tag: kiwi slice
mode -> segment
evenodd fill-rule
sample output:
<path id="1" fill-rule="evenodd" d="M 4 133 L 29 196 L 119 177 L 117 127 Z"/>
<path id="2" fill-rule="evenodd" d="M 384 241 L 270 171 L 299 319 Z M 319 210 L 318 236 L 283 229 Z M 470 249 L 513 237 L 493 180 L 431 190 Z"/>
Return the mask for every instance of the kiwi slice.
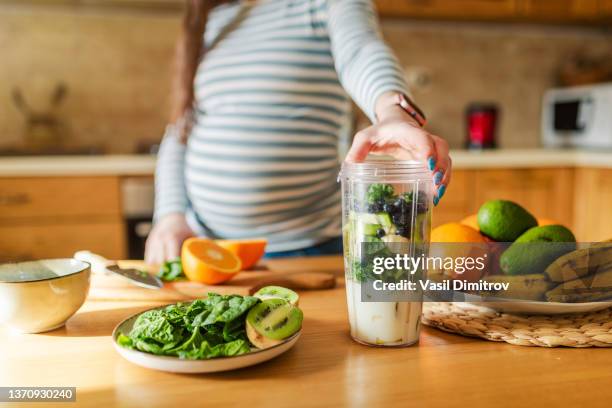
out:
<path id="1" fill-rule="evenodd" d="M 303 318 L 303 314 L 301 310 L 282 299 L 276 298 L 272 298 L 263 301 L 250 309 L 246 319 L 246 329 L 249 340 L 258 348 L 267 348 L 279 343 L 291 336 L 301 329 Z"/>
<path id="2" fill-rule="evenodd" d="M 267 286 L 258 290 L 253 296 L 257 297 L 263 301 L 268 299 L 279 298 L 285 300 L 292 305 L 297 305 L 299 301 L 299 296 L 297 293 L 290 289 L 278 286 Z"/>

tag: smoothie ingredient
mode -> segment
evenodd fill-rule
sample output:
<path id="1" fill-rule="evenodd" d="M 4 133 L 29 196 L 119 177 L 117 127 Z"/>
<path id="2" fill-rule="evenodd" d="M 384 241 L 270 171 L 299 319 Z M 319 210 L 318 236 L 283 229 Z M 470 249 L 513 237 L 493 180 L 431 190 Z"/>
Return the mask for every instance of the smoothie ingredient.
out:
<path id="1" fill-rule="evenodd" d="M 293 335 L 301 329 L 303 318 L 303 314 L 301 310 L 282 299 L 274 298 L 265 300 L 253 307 L 249 312 L 246 319 L 247 334 L 250 341 L 258 348 L 266 348 L 272 346 Z"/>
<path id="2" fill-rule="evenodd" d="M 469 242 L 476 243 L 485 243 L 486 239 L 475 229 L 460 223 L 446 223 L 433 229 L 431 233 L 431 242 L 450 243 L 456 242 L 461 243 Z"/>
<path id="3" fill-rule="evenodd" d="M 537 220 L 529 212 L 519 205 L 511 201 L 503 200 L 491 200 L 484 203 L 480 208 L 478 212 L 478 224 L 482 233 L 499 242 L 513 242 L 524 232 L 530 228 L 537 226 Z"/>
<path id="4" fill-rule="evenodd" d="M 367 196 L 367 200 L 368 204 L 377 206 L 372 212 L 378 212 L 382 211 L 387 199 L 391 198 L 395 193 L 393 186 L 386 184 L 371 184 L 368 188 Z"/>
<path id="5" fill-rule="evenodd" d="M 547 300 L 553 302 L 591 302 L 611 299 L 610 287 L 612 287 L 612 269 L 608 269 L 600 271 L 588 279 L 580 278 L 562 283 L 546 293 Z"/>
<path id="6" fill-rule="evenodd" d="M 259 239 L 247 239 L 225 240 L 216 240 L 215 243 L 233 253 L 240 258 L 243 270 L 248 270 L 254 267 L 263 256 L 265 252 L 267 241 L 264 237 Z"/>
<path id="7" fill-rule="evenodd" d="M 186 278 L 183 272 L 182 263 L 180 258 L 176 258 L 176 259 L 165 261 L 160 268 L 157 276 L 163 281 L 169 282 L 184 279 Z"/>
<path id="8" fill-rule="evenodd" d="M 290 289 L 278 286 L 267 286 L 258 290 L 253 296 L 254 296 L 262 300 L 277 298 L 282 299 L 295 306 L 299 304 L 299 296 L 297 293 Z"/>
<path id="9" fill-rule="evenodd" d="M 593 244 L 587 248 L 582 248 L 568 253 L 558 258 L 547 267 L 545 272 L 549 279 L 554 282 L 562 282 L 567 281 L 608 270 L 612 270 L 612 243 L 607 242 Z"/>
<path id="10" fill-rule="evenodd" d="M 486 237 L 473 228 L 460 223 L 446 223 L 433 229 L 431 233 L 431 243 L 449 243 L 449 245 L 434 245 L 430 248 L 431 254 L 442 258 L 446 257 L 457 258 L 465 257 L 476 258 L 482 257 L 486 266 L 489 260 L 487 256 L 488 249 Z M 448 276 L 454 279 L 460 279 L 474 282 L 481 278 L 487 268 L 479 268 L 475 264 L 472 268 L 467 268 L 459 273 L 452 269 L 444 271 Z M 474 245 L 469 245 L 469 243 L 474 243 Z"/>
<path id="11" fill-rule="evenodd" d="M 246 353 L 250 351 L 250 347 L 245 328 L 245 316 L 250 309 L 261 301 L 256 297 L 232 295 L 226 296 L 213 293 L 209 293 L 207 299 L 200 299 L 190 303 L 179 303 L 167 306 L 163 309 L 150 310 L 140 315 L 136 320 L 130 333 L 121 333 L 117 340 L 121 346 L 158 355 L 175 356 L 186 359 L 203 359 L 232 356 Z"/>
<path id="12" fill-rule="evenodd" d="M 242 263 L 239 257 L 228 250 L 207 239 L 199 238 L 189 238 L 183 243 L 181 255 L 183 270 L 188 279 L 190 280 L 212 285 L 224 282 L 230 279 L 240 271 L 242 267 Z"/>
<path id="13" fill-rule="evenodd" d="M 500 257 L 500 266 L 503 272 L 508 275 L 520 275 L 536 273 L 543 273 L 546 268 L 557 258 L 566 253 L 576 249 L 575 238 L 571 231 L 564 227 L 559 225 L 548 225 L 550 226 L 533 227 L 520 236 Z"/>

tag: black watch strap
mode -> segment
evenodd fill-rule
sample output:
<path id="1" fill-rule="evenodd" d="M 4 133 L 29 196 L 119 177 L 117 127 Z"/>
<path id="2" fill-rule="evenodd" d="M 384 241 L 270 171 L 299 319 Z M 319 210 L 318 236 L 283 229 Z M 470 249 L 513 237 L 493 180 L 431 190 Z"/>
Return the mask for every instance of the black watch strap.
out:
<path id="1" fill-rule="evenodd" d="M 412 117 L 414 118 L 421 127 L 424 127 L 426 123 L 426 117 L 422 111 L 410 98 L 405 95 L 400 93 L 398 96 L 398 100 L 397 104 Z"/>

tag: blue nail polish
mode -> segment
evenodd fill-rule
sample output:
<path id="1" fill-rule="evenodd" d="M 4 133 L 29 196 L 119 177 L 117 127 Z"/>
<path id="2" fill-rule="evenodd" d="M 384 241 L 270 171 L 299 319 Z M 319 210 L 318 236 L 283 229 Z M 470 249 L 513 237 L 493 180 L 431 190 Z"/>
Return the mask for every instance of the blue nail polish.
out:
<path id="1" fill-rule="evenodd" d="M 446 189 L 446 185 L 442 185 L 438 190 L 438 196 L 437 194 L 438 199 L 441 199 L 444 194 Z"/>
<path id="2" fill-rule="evenodd" d="M 443 177 L 443 173 L 440 171 L 438 171 L 434 173 L 433 182 L 434 180 L 435 185 L 439 185 L 441 182 Z"/>
<path id="3" fill-rule="evenodd" d="M 433 200 L 434 206 L 437 206 L 439 202 L 439 200 L 438 196 L 434 196 Z"/>
<path id="4" fill-rule="evenodd" d="M 433 156 L 428 158 L 428 164 L 429 170 L 433 171 L 435 169 L 436 161 L 434 157 Z"/>

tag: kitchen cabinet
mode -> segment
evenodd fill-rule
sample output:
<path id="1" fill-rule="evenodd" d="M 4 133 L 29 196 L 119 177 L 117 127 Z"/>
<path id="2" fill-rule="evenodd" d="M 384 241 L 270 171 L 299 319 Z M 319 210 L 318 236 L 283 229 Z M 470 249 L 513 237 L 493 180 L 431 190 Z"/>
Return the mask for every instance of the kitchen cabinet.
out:
<path id="1" fill-rule="evenodd" d="M 432 223 L 434 227 L 447 222 L 457 222 L 468 215 L 476 213 L 480 205 L 489 199 L 505 199 L 514 201 L 522 205 L 538 218 L 546 218 L 560 223 L 572 229 L 578 240 L 584 242 L 599 241 L 612 238 L 612 169 L 579 167 L 575 168 L 510 168 L 502 169 L 490 168 L 478 170 L 455 170 L 448 192 L 434 210 Z"/>
<path id="2" fill-rule="evenodd" d="M 600 14 L 604 17 L 608 17 L 608 18 L 612 17 L 612 0 L 599 0 L 599 5 L 598 10 Z"/>
<path id="3" fill-rule="evenodd" d="M 0 218 L 22 219 L 43 217 L 116 216 L 120 214 L 120 202 L 119 181 L 118 177 L 17 177 L 0 179 Z"/>
<path id="4" fill-rule="evenodd" d="M 598 241 L 612 239 L 612 169 L 580 168 L 576 170 L 575 195 L 575 229 L 577 237 L 585 242 Z"/>
<path id="5" fill-rule="evenodd" d="M 102 254 L 110 258 L 122 258 L 126 255 L 125 229 L 120 206 L 120 178 L 113 176 L 87 177 L 12 177 L 0 178 L 0 261 L 22 259 L 36 259 L 52 257 L 69 257 L 77 249 L 88 249 Z"/>
<path id="6" fill-rule="evenodd" d="M 595 17 L 597 13 L 597 0 L 522 0 L 520 14 L 530 19 L 555 21 L 572 20 L 590 19 Z"/>
<path id="7" fill-rule="evenodd" d="M 383 16 L 400 17 L 431 18 L 456 19 L 492 19 L 511 18 L 517 14 L 517 0 L 377 0 L 376 2 L 379 12 Z"/>
<path id="8" fill-rule="evenodd" d="M 111 259 L 121 259 L 126 257 L 124 224 L 121 220 L 95 222 L 81 221 L 53 222 L 38 221 L 34 223 L 5 225 L 0 223 L 0 261 L 16 261 L 52 258 L 59 258 L 72 257 L 77 250 L 87 249 Z"/>
<path id="9" fill-rule="evenodd" d="M 433 212 L 432 219 L 432 224 L 434 227 L 448 222 L 456 222 L 477 211 L 479 204 L 475 200 L 473 188 L 473 181 L 475 176 L 475 172 L 471 170 L 454 170 L 452 174 L 452 180 L 443 198 Z"/>
<path id="10" fill-rule="evenodd" d="M 377 0 L 376 4 L 380 15 L 386 17 L 403 17 L 433 19 L 468 20 L 515 21 L 565 23 L 592 23 L 601 24 L 606 22 L 606 14 L 610 17 L 612 8 L 611 0 Z"/>

